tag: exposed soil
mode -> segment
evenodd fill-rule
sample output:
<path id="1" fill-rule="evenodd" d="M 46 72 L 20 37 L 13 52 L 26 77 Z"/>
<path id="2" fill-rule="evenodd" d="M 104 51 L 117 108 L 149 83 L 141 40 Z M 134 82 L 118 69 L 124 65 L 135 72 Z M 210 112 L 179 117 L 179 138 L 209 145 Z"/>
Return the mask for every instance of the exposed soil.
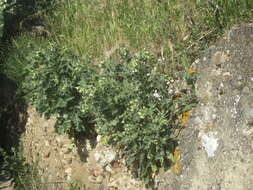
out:
<path id="1" fill-rule="evenodd" d="M 66 135 L 59 135 L 55 132 L 54 127 L 55 119 L 53 118 L 46 120 L 39 116 L 35 110 L 31 107 L 28 107 L 28 113 L 29 117 L 26 125 L 26 129 L 25 133 L 22 138 L 24 149 L 24 153 L 26 158 L 28 162 L 33 163 L 37 163 L 40 169 L 40 173 L 42 176 L 42 182 L 47 183 L 50 189 L 66 189 L 69 182 L 73 179 L 83 181 L 81 182 L 89 186 L 88 175 L 89 177 L 86 164 L 82 162 L 73 141 Z M 92 186 L 91 184 L 91 189 L 96 189 Z"/>
<path id="2" fill-rule="evenodd" d="M 127 169 L 118 157 L 113 158 L 106 166 L 101 166 L 102 160 L 95 157 L 100 157 L 105 156 L 110 157 L 110 154 L 117 154 L 114 150 L 110 148 L 87 139 L 88 138 L 79 139 L 82 143 L 76 145 L 75 140 L 67 135 L 60 135 L 56 133 L 54 128 L 55 120 L 54 118 L 47 120 L 39 116 L 37 112 L 29 105 L 27 112 L 28 112 L 28 118 L 26 126 L 26 130 L 21 140 L 24 148 L 24 152 L 27 162 L 32 163 L 36 163 L 38 166 L 40 175 L 42 176 L 42 183 L 46 184 L 47 189 L 56 190 L 68 189 L 70 182 L 78 181 L 83 185 L 81 189 L 90 190 L 116 189 L 123 190 L 140 190 L 144 188 L 143 184 L 132 177 Z"/>

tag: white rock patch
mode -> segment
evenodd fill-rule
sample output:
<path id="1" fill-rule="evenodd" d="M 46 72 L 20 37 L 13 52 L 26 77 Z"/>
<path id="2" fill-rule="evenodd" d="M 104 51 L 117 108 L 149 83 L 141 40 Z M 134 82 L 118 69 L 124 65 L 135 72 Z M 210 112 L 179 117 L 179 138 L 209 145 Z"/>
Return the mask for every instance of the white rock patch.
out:
<path id="1" fill-rule="evenodd" d="M 213 134 L 205 135 L 207 134 L 201 134 L 202 141 L 202 145 L 206 151 L 209 158 L 210 157 L 214 157 L 214 154 L 218 147 L 218 138 L 215 138 Z"/>

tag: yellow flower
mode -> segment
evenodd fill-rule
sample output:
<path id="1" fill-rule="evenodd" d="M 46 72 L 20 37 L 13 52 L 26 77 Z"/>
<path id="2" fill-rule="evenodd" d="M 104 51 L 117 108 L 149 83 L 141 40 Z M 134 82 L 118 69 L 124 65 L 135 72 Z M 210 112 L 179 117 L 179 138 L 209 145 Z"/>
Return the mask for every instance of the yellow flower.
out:
<path id="1" fill-rule="evenodd" d="M 197 70 L 195 69 L 192 68 L 188 69 L 187 73 L 191 74 L 192 73 L 197 72 Z"/>
<path id="2" fill-rule="evenodd" d="M 175 101 L 182 96 L 181 95 L 180 93 L 176 93 L 173 98 L 172 101 Z"/>
<path id="3" fill-rule="evenodd" d="M 179 116 L 180 124 L 182 126 L 187 126 L 189 117 L 190 115 L 190 110 L 188 111 L 186 111 L 182 113 L 183 114 Z"/>
<path id="4" fill-rule="evenodd" d="M 175 162 L 173 166 L 172 171 L 174 174 L 179 174 L 181 172 L 182 168 L 180 164 L 180 151 L 177 149 L 176 149 L 173 154 Z"/>

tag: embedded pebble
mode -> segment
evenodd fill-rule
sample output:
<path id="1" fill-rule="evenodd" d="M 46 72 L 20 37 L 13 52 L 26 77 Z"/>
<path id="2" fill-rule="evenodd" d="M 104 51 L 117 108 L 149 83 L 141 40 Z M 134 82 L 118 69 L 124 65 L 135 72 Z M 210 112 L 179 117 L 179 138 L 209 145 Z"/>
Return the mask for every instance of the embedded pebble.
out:
<path id="1" fill-rule="evenodd" d="M 64 154 L 67 154 L 71 152 L 71 149 L 69 147 L 63 146 L 62 151 Z"/>
<path id="2" fill-rule="evenodd" d="M 94 176 L 90 176 L 88 177 L 89 181 L 93 183 L 100 184 L 103 182 L 104 177 L 101 175 L 100 175 L 96 177 Z"/>

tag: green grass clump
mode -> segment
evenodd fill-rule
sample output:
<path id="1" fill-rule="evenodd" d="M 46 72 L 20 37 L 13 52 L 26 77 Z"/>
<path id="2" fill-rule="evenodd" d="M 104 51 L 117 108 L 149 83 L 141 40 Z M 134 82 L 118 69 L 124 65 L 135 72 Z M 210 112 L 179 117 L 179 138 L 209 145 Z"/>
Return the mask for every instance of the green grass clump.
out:
<path id="1" fill-rule="evenodd" d="M 8 77 L 16 82 L 19 87 L 20 85 L 24 79 L 25 73 L 25 68 L 28 63 L 27 64 L 26 58 L 29 53 L 37 49 L 47 47 L 49 43 L 49 41 L 42 38 L 31 36 L 25 34 L 16 38 L 12 41 L 12 45 L 6 44 L 5 43 L 4 51 L 0 52 L 0 58 L 2 62 L 2 64 L 0 64 L 0 68 L 1 72 L 5 73 Z"/>
<path id="2" fill-rule="evenodd" d="M 175 67 L 182 67 L 182 57 L 190 63 L 199 53 L 199 51 L 208 46 L 209 42 L 214 40 L 221 33 L 235 23 L 243 22 L 247 21 L 253 17 L 253 1 L 247 0 L 219 0 L 215 1 L 211 4 L 204 0 L 171 1 L 163 0 L 159 1 L 149 0 L 106 0 L 85 1 L 77 0 L 67 0 L 63 3 L 59 4 L 53 14 L 48 19 L 55 35 L 54 39 L 61 46 L 66 46 L 75 52 L 81 55 L 87 53 L 97 59 L 104 59 L 104 56 L 109 56 L 113 55 L 116 49 L 121 46 L 125 46 L 129 47 L 131 51 L 137 51 L 145 49 L 158 55 L 166 60 L 168 71 L 175 70 Z"/>

